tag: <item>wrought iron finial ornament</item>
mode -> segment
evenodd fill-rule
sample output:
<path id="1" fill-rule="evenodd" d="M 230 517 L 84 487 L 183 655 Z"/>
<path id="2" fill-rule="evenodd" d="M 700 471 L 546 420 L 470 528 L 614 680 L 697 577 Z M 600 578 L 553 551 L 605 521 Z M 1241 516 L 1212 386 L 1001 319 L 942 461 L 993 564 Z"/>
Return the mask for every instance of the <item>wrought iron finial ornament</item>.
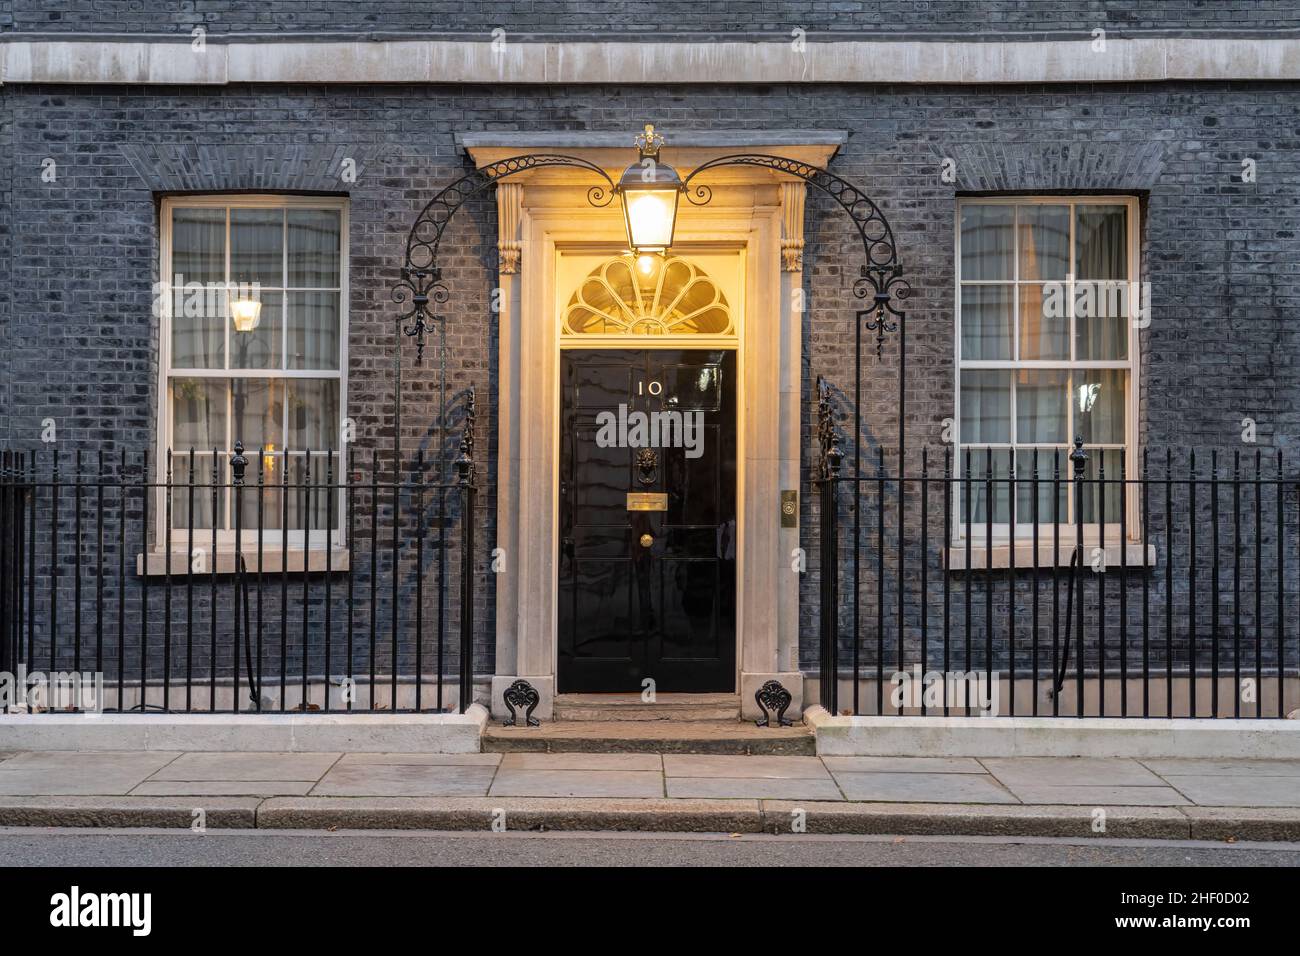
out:
<path id="1" fill-rule="evenodd" d="M 473 483 L 474 475 L 474 461 L 473 456 L 475 441 L 476 412 L 475 405 L 475 391 L 472 386 L 468 392 L 466 403 L 466 416 L 460 444 L 460 453 L 455 462 L 460 485 L 469 485 Z"/>
<path id="2" fill-rule="evenodd" d="M 241 487 L 245 482 L 245 475 L 248 461 L 244 454 L 244 447 L 241 440 L 236 440 L 233 450 L 233 455 L 230 461 L 232 473 L 232 485 Z M 167 462 L 170 469 L 170 455 Z"/>
<path id="3" fill-rule="evenodd" d="M 818 476 L 823 479 L 838 477 L 844 456 L 839 446 L 840 440 L 835 427 L 835 417 L 831 402 L 830 387 L 824 377 L 819 376 L 816 383 L 818 400 L 818 434 L 820 449 L 818 464 Z"/>
<path id="4" fill-rule="evenodd" d="M 1074 476 L 1077 479 L 1081 479 L 1085 473 L 1086 464 L 1089 459 L 1087 453 L 1083 450 L 1084 442 L 1082 435 L 1076 435 L 1073 442 L 1073 450 L 1068 457 L 1072 463 Z"/>

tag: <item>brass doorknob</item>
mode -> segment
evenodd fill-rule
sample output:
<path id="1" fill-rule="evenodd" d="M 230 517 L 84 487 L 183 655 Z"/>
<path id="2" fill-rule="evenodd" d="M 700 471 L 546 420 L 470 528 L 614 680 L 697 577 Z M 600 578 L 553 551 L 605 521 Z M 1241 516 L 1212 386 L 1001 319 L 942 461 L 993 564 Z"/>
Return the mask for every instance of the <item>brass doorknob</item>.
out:
<path id="1" fill-rule="evenodd" d="M 653 543 L 653 536 L 647 533 L 640 536 L 640 543 L 643 548 L 649 548 Z"/>

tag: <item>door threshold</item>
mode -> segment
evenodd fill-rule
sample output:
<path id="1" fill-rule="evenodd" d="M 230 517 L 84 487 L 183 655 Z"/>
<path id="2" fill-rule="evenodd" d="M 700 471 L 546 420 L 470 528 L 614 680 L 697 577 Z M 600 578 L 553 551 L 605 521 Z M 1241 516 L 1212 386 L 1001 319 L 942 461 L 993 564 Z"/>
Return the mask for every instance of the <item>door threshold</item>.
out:
<path id="1" fill-rule="evenodd" d="M 754 722 L 737 720 L 705 721 L 644 720 L 640 721 L 543 721 L 540 727 L 505 727 L 488 724 L 482 739 L 482 751 L 499 753 L 686 754 L 810 756 L 816 754 L 816 740 L 810 728 L 798 722 L 793 727 L 756 727 Z"/>
<path id="2" fill-rule="evenodd" d="M 640 693 L 582 693 L 557 695 L 554 702 L 554 718 L 558 721 L 657 721 L 666 720 L 686 722 L 740 720 L 740 701 L 738 693 L 662 693 L 655 695 L 654 700 L 646 700 Z"/>

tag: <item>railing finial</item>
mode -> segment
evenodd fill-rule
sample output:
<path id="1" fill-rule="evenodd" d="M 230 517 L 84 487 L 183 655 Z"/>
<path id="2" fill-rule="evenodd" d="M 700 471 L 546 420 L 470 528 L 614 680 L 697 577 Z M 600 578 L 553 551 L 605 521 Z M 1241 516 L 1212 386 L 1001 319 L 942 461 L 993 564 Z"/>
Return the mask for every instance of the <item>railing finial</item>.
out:
<path id="1" fill-rule="evenodd" d="M 248 464 L 248 460 L 244 455 L 244 447 L 241 440 L 236 440 L 233 451 L 233 455 L 230 461 L 232 472 L 234 486 L 240 486 L 244 485 L 246 468 Z"/>

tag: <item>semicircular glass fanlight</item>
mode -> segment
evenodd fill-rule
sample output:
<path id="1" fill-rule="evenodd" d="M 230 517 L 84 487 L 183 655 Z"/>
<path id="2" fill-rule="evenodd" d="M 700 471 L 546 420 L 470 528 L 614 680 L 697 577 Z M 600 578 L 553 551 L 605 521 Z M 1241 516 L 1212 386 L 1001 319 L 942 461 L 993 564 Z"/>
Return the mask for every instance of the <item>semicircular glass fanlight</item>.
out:
<path id="1" fill-rule="evenodd" d="M 572 295 L 565 309 L 563 331 L 569 335 L 725 335 L 734 332 L 731 311 L 724 294 L 703 270 L 686 258 L 624 255 L 611 258 L 592 270 Z"/>

